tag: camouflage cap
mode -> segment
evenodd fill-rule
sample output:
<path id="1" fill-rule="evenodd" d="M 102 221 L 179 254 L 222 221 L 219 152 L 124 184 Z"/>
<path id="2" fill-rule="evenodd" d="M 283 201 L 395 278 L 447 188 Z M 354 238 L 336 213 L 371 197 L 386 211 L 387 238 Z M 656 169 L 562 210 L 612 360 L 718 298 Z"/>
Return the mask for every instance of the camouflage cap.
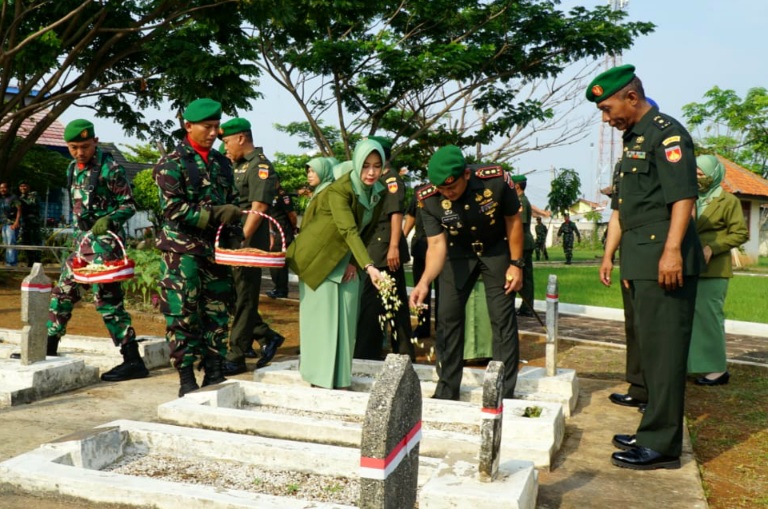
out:
<path id="1" fill-rule="evenodd" d="M 241 118 L 234 118 L 225 122 L 220 125 L 219 133 L 219 137 L 221 138 L 244 132 L 251 130 L 251 125 L 249 121 L 245 119 Z"/>
<path id="2" fill-rule="evenodd" d="M 428 179 L 434 186 L 450 185 L 463 173 L 466 168 L 466 163 L 460 148 L 454 145 L 448 145 L 437 150 L 434 155 L 430 158 L 428 165 Z"/>
<path id="3" fill-rule="evenodd" d="M 76 119 L 67 124 L 64 130 L 64 138 L 65 142 L 84 141 L 95 137 L 95 132 L 93 123 L 90 121 L 82 119 Z"/>
<path id="4" fill-rule="evenodd" d="M 222 108 L 220 103 L 209 98 L 201 98 L 193 101 L 189 104 L 183 113 L 184 120 L 194 123 L 209 120 L 220 120 L 222 112 Z"/>
<path id="5" fill-rule="evenodd" d="M 603 101 L 609 98 L 629 83 L 635 76 L 635 66 L 628 64 L 614 67 L 598 75 L 588 86 L 586 92 L 586 97 L 588 101 L 598 103 Z"/>

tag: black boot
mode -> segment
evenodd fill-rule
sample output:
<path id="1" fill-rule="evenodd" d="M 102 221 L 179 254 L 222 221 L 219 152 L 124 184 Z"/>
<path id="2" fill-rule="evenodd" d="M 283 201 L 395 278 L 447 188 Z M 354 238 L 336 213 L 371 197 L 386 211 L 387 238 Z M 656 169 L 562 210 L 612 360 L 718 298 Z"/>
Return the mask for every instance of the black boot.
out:
<path id="1" fill-rule="evenodd" d="M 196 381 L 194 371 L 194 365 L 189 365 L 178 369 L 180 377 L 180 387 L 178 395 L 179 397 L 183 397 L 186 394 L 194 391 L 200 388 L 199 387 Z"/>
<path id="2" fill-rule="evenodd" d="M 209 354 L 204 357 L 203 364 L 205 373 L 203 378 L 202 387 L 219 384 L 227 380 L 223 374 L 222 368 L 223 360 L 221 356 L 217 354 Z"/>
<path id="3" fill-rule="evenodd" d="M 138 352 L 138 344 L 135 340 L 125 344 L 121 348 L 121 353 L 123 356 L 124 362 L 101 375 L 101 380 L 106 381 L 122 381 L 147 377 L 150 374 Z"/>
<path id="4" fill-rule="evenodd" d="M 55 336 L 47 336 L 47 349 L 46 356 L 56 356 L 58 355 L 57 351 L 60 339 L 59 337 Z"/>

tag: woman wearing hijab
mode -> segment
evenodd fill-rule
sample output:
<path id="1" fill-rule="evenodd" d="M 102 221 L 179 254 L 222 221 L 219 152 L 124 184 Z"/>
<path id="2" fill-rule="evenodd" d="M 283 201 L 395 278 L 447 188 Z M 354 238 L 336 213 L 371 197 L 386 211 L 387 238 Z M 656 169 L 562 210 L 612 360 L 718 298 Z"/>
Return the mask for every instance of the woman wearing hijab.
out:
<path id="1" fill-rule="evenodd" d="M 691 343 L 688 360 L 688 373 L 705 373 L 694 381 L 699 385 L 710 386 L 727 384 L 731 375 L 727 372 L 724 321 L 724 305 L 729 278 L 733 277 L 731 254 L 731 249 L 740 246 L 748 240 L 748 232 L 739 200 L 720 186 L 725 174 L 724 165 L 713 155 L 697 156 L 697 175 L 699 194 L 696 205 L 696 228 L 699 235 L 707 265 L 699 277 Z"/>
<path id="2" fill-rule="evenodd" d="M 333 168 L 337 162 L 335 158 L 329 157 L 319 157 L 311 160 L 307 163 L 306 169 L 308 184 L 313 190 L 312 196 L 303 215 L 302 222 L 302 228 L 306 227 L 314 215 L 316 207 L 319 202 L 318 198 L 325 189 L 335 180 L 333 170 Z"/>
<path id="3" fill-rule="evenodd" d="M 381 197 L 384 187 L 378 181 L 383 168 L 384 152 L 380 145 L 373 140 L 364 140 L 356 146 L 352 161 L 352 171 L 341 176 L 313 199 L 309 206 L 313 208 L 306 226 L 302 225 L 301 233 L 288 250 L 287 259 L 290 267 L 299 276 L 301 357 L 300 372 L 304 380 L 315 386 L 327 388 L 348 388 L 351 384 L 351 372 L 359 304 L 360 270 L 366 273 L 377 287 L 381 274 L 374 266 L 367 252 L 365 240 L 372 232 L 381 209 Z"/>

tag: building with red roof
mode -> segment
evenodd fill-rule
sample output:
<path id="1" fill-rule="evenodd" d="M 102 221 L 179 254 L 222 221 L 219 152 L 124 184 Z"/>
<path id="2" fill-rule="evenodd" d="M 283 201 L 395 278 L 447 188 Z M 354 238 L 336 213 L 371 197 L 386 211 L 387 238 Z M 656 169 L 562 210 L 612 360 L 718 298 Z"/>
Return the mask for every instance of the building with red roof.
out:
<path id="1" fill-rule="evenodd" d="M 750 237 L 749 241 L 743 246 L 745 253 L 753 260 L 757 260 L 758 255 L 768 255 L 768 242 L 761 239 L 761 232 L 766 223 L 768 216 L 768 181 L 757 174 L 717 154 L 717 157 L 725 167 L 725 177 L 721 185 L 723 189 L 735 195 L 741 202 Z"/>

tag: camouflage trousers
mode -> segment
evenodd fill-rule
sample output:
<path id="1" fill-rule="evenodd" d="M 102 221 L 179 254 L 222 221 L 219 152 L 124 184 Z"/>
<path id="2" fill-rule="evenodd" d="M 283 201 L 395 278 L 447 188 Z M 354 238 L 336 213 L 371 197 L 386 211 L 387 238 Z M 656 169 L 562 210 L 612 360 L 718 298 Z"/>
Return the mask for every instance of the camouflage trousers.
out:
<path id="1" fill-rule="evenodd" d="M 573 253 L 573 248 L 574 244 L 573 239 L 567 240 L 569 239 L 563 239 L 563 248 L 566 260 L 566 263 L 570 263 L 572 259 Z"/>
<path id="2" fill-rule="evenodd" d="M 96 310 L 100 313 L 112 340 L 115 346 L 120 346 L 134 340 L 136 336 L 132 326 L 130 314 L 126 310 L 123 303 L 124 293 L 120 282 L 115 283 L 90 285 L 95 294 L 95 302 Z M 49 309 L 47 328 L 48 336 L 54 336 L 60 338 L 66 334 L 66 326 L 71 318 L 74 305 L 81 300 L 81 287 L 90 286 L 76 282 L 71 268 L 71 262 L 78 254 L 71 254 L 62 266 L 60 277 L 57 284 L 53 289 Z M 91 245 L 87 243 L 80 248 L 80 256 L 88 261 L 114 259 L 114 251 L 112 243 L 107 241 L 100 244 Z"/>
<path id="3" fill-rule="evenodd" d="M 170 252 L 164 252 L 162 256 L 160 290 L 160 309 L 166 319 L 166 340 L 170 343 L 171 357 L 174 367 L 179 368 L 190 366 L 209 352 L 224 356 L 227 351 L 228 319 L 234 292 L 230 267 L 215 264 L 211 258 L 195 255 Z"/>

